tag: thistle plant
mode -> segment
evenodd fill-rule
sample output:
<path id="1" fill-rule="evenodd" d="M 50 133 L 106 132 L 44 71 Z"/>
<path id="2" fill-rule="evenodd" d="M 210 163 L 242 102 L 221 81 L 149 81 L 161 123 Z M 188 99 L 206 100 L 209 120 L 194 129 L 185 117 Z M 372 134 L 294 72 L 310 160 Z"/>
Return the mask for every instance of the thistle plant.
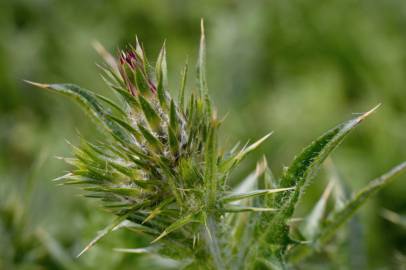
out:
<path id="1" fill-rule="evenodd" d="M 272 134 L 268 134 L 253 143 L 227 150 L 220 145 L 218 134 L 222 121 L 218 117 L 209 97 L 206 79 L 205 61 L 206 51 L 203 23 L 197 64 L 197 88 L 188 95 L 185 90 L 188 71 L 188 65 L 183 69 L 178 97 L 174 98 L 169 94 L 165 44 L 161 50 L 154 66 L 148 60 L 140 41 L 120 53 L 117 60 L 99 45 L 95 46 L 107 63 L 102 68 L 104 80 L 120 100 L 120 105 L 107 98 L 73 84 L 50 84 L 30 83 L 41 88 L 46 89 L 74 98 L 88 113 L 102 129 L 106 136 L 103 142 L 93 142 L 83 139 L 78 147 L 73 147 L 74 157 L 64 159 L 73 167 L 70 172 L 55 180 L 66 185 L 80 185 L 85 192 L 86 197 L 100 199 L 104 207 L 115 216 L 115 220 L 99 233 L 83 250 L 80 255 L 88 250 L 103 237 L 114 230 L 124 228 L 145 235 L 151 241 L 149 246 L 117 250 L 131 252 L 147 252 L 177 260 L 181 269 L 283 269 L 298 263 L 309 255 L 321 249 L 332 240 L 337 229 L 348 220 L 366 200 L 390 182 L 394 176 L 405 170 L 406 163 L 401 164 L 375 180 L 327 215 L 325 209 L 328 196 L 323 195 L 318 207 L 303 221 L 303 225 L 295 229 L 290 225 L 301 196 L 318 171 L 323 162 L 353 129 L 372 113 L 376 108 L 334 127 L 318 138 L 297 155 L 290 165 L 277 180 L 272 175 L 265 159 L 261 160 L 253 174 L 236 187 L 229 186 L 230 174 L 246 156 L 264 142 Z M 296 250 L 295 257 L 289 255 Z"/>

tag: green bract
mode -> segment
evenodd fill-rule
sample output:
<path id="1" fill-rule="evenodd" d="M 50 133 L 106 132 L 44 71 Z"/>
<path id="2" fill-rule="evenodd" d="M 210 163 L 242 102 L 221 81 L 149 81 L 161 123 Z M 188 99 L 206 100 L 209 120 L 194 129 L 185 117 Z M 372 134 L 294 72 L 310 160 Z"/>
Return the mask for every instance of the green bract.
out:
<path id="1" fill-rule="evenodd" d="M 210 101 L 205 74 L 205 37 L 202 23 L 202 31 L 197 69 L 197 92 L 190 94 L 189 100 L 185 102 L 185 92 L 187 65 L 184 70 L 178 100 L 173 99 L 168 92 L 165 47 L 163 47 L 153 69 L 137 39 L 136 47 L 121 53 L 118 62 L 100 46 L 96 46 L 106 60 L 107 66 L 103 68 L 105 81 L 120 98 L 122 104 L 118 105 L 112 101 L 73 84 L 31 84 L 75 98 L 107 133 L 106 142 L 92 143 L 84 140 L 80 146 L 74 149 L 75 157 L 66 159 L 73 167 L 70 173 L 56 179 L 66 184 L 79 184 L 86 192 L 87 197 L 98 198 L 103 202 L 103 206 L 115 215 L 116 219 L 100 233 L 80 254 L 86 251 L 109 232 L 119 228 L 125 228 L 145 235 L 151 239 L 150 247 L 118 250 L 132 252 L 149 252 L 179 260 L 179 267 L 191 269 L 284 269 L 288 263 L 289 247 L 305 247 L 304 251 L 292 263 L 298 261 L 327 242 L 340 225 L 344 223 L 367 198 L 388 183 L 392 176 L 404 170 L 406 163 L 402 164 L 373 182 L 329 216 L 325 217 L 324 212 L 328 195 L 334 187 L 330 185 L 313 212 L 306 218 L 302 233 L 304 238 L 300 241 L 291 236 L 290 222 L 301 195 L 326 158 L 343 140 L 348 133 L 376 109 L 370 111 L 333 128 L 318 138 L 301 152 L 278 180 L 274 180 L 265 160 L 258 163 L 257 171 L 238 187 L 231 189 L 227 183 L 231 172 L 246 156 L 268 138 L 270 133 L 252 144 L 225 152 L 220 150 L 217 135 L 221 124 Z"/>

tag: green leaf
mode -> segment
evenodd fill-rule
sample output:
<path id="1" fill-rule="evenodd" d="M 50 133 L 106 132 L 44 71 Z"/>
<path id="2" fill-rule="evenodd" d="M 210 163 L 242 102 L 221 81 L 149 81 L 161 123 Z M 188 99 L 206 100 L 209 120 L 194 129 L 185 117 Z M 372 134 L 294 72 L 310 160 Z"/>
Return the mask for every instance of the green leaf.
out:
<path id="1" fill-rule="evenodd" d="M 63 184 L 68 185 L 73 185 L 77 184 L 79 185 L 86 184 L 92 184 L 104 182 L 101 180 L 83 176 L 79 175 L 77 175 L 70 173 L 68 173 L 64 175 L 56 178 L 51 181 L 60 182 L 60 180 Z"/>
<path id="2" fill-rule="evenodd" d="M 127 114 L 121 109 L 123 108 L 121 108 L 111 100 L 101 95 L 97 94 L 96 95 L 97 99 L 98 98 L 109 105 L 117 111 L 120 115 L 124 116 Z"/>
<path id="3" fill-rule="evenodd" d="M 125 187 L 104 187 L 106 188 L 102 188 L 99 190 L 92 190 L 90 187 L 89 191 L 93 191 L 104 192 L 112 193 L 125 196 L 134 196 L 134 197 L 138 196 L 142 193 L 141 189 L 134 187 L 135 188 Z M 86 187 L 85 190 L 87 190 Z"/>
<path id="4" fill-rule="evenodd" d="M 162 108 L 162 109 L 167 110 L 168 108 L 166 100 L 166 96 L 165 89 L 167 89 L 167 83 L 168 85 L 167 78 L 167 71 L 166 54 L 165 43 L 164 43 L 158 57 L 156 65 L 156 71 L 155 69 L 158 84 L 157 87 L 157 92 L 159 101 Z"/>
<path id="5" fill-rule="evenodd" d="M 269 194 L 287 191 L 295 189 L 294 187 L 291 187 L 287 188 L 281 188 L 273 189 L 257 190 L 251 191 L 244 193 L 235 194 L 227 195 L 221 198 L 220 200 L 226 203 L 229 202 L 238 201 L 243 199 L 250 198 L 267 195 Z"/>
<path id="6" fill-rule="evenodd" d="M 313 142 L 300 153 L 285 172 L 281 178 L 280 182 L 280 186 L 283 187 L 296 185 L 297 189 L 297 195 L 301 195 L 302 189 L 306 182 L 307 182 L 314 177 L 319 167 L 322 163 L 330 154 L 343 140 L 347 134 L 380 106 L 380 104 L 369 111 L 355 118 L 341 124 L 328 131 Z M 290 198 L 296 196 L 289 196 L 287 197 L 281 196 L 277 198 L 279 204 L 286 202 Z M 297 199 L 293 199 L 292 203 L 296 203 Z"/>
<path id="7" fill-rule="evenodd" d="M 158 114 L 149 102 L 141 95 L 139 95 L 139 101 L 145 117 L 152 130 L 156 131 L 157 132 L 159 131 L 160 125 L 161 120 Z"/>
<path id="8" fill-rule="evenodd" d="M 181 75 L 181 86 L 180 88 L 178 100 L 180 109 L 183 113 L 185 109 L 185 107 L 184 109 L 185 97 L 185 90 L 187 79 L 188 65 L 187 60 L 186 62 Z"/>
<path id="9" fill-rule="evenodd" d="M 379 107 L 379 105 L 371 110 L 355 118 L 341 124 L 328 131 L 313 142 L 300 153 L 294 160 L 289 168 L 285 171 L 280 180 L 280 187 L 296 186 L 292 192 L 277 195 L 275 199 L 276 207 L 281 210 L 274 216 L 265 233 L 267 241 L 279 245 L 283 252 L 291 241 L 289 237 L 289 230 L 287 222 L 293 215 L 298 200 L 305 190 L 306 185 L 314 177 L 317 172 L 319 167 L 322 163 L 329 155 L 343 140 L 348 133 Z"/>
<path id="10" fill-rule="evenodd" d="M 146 96 L 150 96 L 152 92 L 149 86 L 148 80 L 146 76 L 141 70 L 136 68 L 133 72 L 134 72 L 135 80 L 137 88 L 140 92 L 141 94 Z"/>
<path id="11" fill-rule="evenodd" d="M 158 234 L 159 236 L 159 231 L 146 225 L 139 224 L 128 220 L 125 220 L 116 227 L 115 230 L 123 228 L 125 228 L 134 232 L 150 235 L 156 237 Z"/>
<path id="12" fill-rule="evenodd" d="M 192 213 L 180 218 L 175 222 L 173 223 L 162 232 L 158 237 L 154 239 L 151 243 L 154 243 L 160 240 L 161 239 L 174 231 L 179 229 L 187 224 L 195 221 L 196 214 L 194 213 Z"/>
<path id="13" fill-rule="evenodd" d="M 340 226 L 350 219 L 353 215 L 368 199 L 393 181 L 395 176 L 396 176 L 406 171 L 406 162 L 403 162 L 390 170 L 386 173 L 372 181 L 364 188 L 355 194 L 355 196 L 347 202 L 343 208 L 335 213 L 333 215 L 321 232 L 317 240 L 318 245 L 321 245 L 329 241 L 330 239 L 335 233 Z"/>
<path id="14" fill-rule="evenodd" d="M 245 206 L 235 205 L 226 205 L 222 210 L 222 211 L 227 212 L 274 212 L 278 210 L 276 208 L 272 208 L 254 207 Z"/>
<path id="15" fill-rule="evenodd" d="M 139 59 L 141 60 L 144 65 L 145 65 L 146 62 L 146 57 L 143 49 L 139 41 L 138 36 L 136 36 L 136 46 L 134 50 Z M 144 68 L 146 72 L 145 66 L 144 67 Z"/>
<path id="16" fill-rule="evenodd" d="M 160 141 L 144 127 L 142 125 L 138 125 L 138 127 L 140 131 L 145 139 L 154 150 L 158 153 L 162 151 L 163 147 Z"/>
<path id="17" fill-rule="evenodd" d="M 76 256 L 79 257 L 89 250 L 92 247 L 100 240 L 104 237 L 109 233 L 114 230 L 117 226 L 119 226 L 121 222 L 123 222 L 126 218 L 128 216 L 124 215 L 116 218 L 112 223 L 102 230 L 98 232 L 98 235 Z"/>
<path id="18" fill-rule="evenodd" d="M 208 91 L 206 77 L 206 43 L 205 39 L 204 22 L 205 21 L 201 20 L 201 33 L 199 51 L 197 67 L 198 88 L 199 90 L 200 96 L 202 97 L 208 94 Z"/>
<path id="19" fill-rule="evenodd" d="M 114 251 L 125 253 L 142 254 L 150 254 L 159 255 L 152 252 L 157 250 L 156 249 L 152 247 L 147 247 L 145 248 L 114 248 Z"/>
<path id="20" fill-rule="evenodd" d="M 227 172 L 231 170 L 241 162 L 249 153 L 253 151 L 258 147 L 267 139 L 271 136 L 273 132 L 271 132 L 266 135 L 254 143 L 247 147 L 245 147 L 236 154 L 223 162 L 222 166 L 221 164 L 221 169 L 223 172 Z"/>
<path id="21" fill-rule="evenodd" d="M 123 140 L 128 142 L 128 138 L 120 127 L 116 123 L 109 121 L 107 116 L 108 114 L 106 110 L 97 100 L 97 96 L 93 93 L 85 89 L 73 84 L 44 84 L 27 81 L 26 82 L 33 85 L 44 89 L 56 91 L 56 92 L 73 98 L 80 103 L 85 110 L 94 118 L 98 120 L 106 129 L 114 135 Z"/>
<path id="22" fill-rule="evenodd" d="M 177 157 L 179 152 L 179 146 L 178 139 L 175 133 L 171 127 L 169 126 L 167 127 L 168 131 L 168 139 L 171 152 L 174 157 Z"/>
<path id="23" fill-rule="evenodd" d="M 120 87 L 112 86 L 112 87 L 122 98 L 131 108 L 136 109 L 140 107 L 138 100 L 125 89 Z"/>
<path id="24" fill-rule="evenodd" d="M 173 100 L 171 100 L 170 109 L 170 111 L 169 124 L 171 128 L 175 133 L 178 137 L 179 133 L 179 123 L 180 121 L 177 115 L 176 108 L 175 104 Z"/>
<path id="25" fill-rule="evenodd" d="M 158 180 L 144 179 L 146 180 L 136 179 L 131 179 L 131 183 L 132 182 L 143 188 L 152 188 L 158 186 L 162 184 L 162 181 Z"/>
<path id="26" fill-rule="evenodd" d="M 115 72 L 102 66 L 98 65 L 97 65 L 103 72 L 106 75 L 101 75 L 101 76 L 104 81 L 109 87 L 113 87 L 118 86 L 123 88 L 127 87 L 125 85 L 125 81 L 119 77 L 119 73 L 115 73 Z M 106 76 L 108 77 L 106 78 L 105 76 Z"/>
<path id="27" fill-rule="evenodd" d="M 143 224 L 151 220 L 161 213 L 162 209 L 174 201 L 174 198 L 168 198 L 163 201 L 155 208 L 154 208 L 151 212 L 145 219 L 142 223 Z"/>
<path id="28" fill-rule="evenodd" d="M 128 132 L 130 134 L 134 135 L 134 137 L 138 140 L 140 140 L 141 136 L 140 132 L 133 127 L 128 123 L 123 120 L 120 119 L 114 116 L 110 115 L 106 116 L 111 120 L 115 122 Z"/>

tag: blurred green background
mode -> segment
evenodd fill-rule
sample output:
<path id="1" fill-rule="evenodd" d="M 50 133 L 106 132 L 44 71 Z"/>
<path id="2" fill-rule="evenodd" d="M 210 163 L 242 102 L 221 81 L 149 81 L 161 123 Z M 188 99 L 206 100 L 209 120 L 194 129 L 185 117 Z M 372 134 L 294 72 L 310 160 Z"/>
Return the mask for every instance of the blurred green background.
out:
<path id="1" fill-rule="evenodd" d="M 96 64 L 101 62 L 91 45 L 96 39 L 112 52 L 135 40 L 135 33 L 141 39 L 150 58 L 155 58 L 164 39 L 167 43 L 171 90 L 178 90 L 181 70 L 187 57 L 193 67 L 198 45 L 200 17 L 205 19 L 208 44 L 208 74 L 210 91 L 221 115 L 228 114 L 222 133 L 224 144 L 230 148 L 235 142 L 258 138 L 271 130 L 275 132 L 271 139 L 246 161 L 232 179 L 237 183 L 254 169 L 256 161 L 265 153 L 276 176 L 298 151 L 321 133 L 340 122 L 381 103 L 380 110 L 355 131 L 333 156 L 339 172 L 350 188 L 356 191 L 373 178 L 406 158 L 406 2 L 401 0 L 267 1 L 208 0 L 204 1 L 158 0 L 139 1 L 73 0 L 58 1 L 44 0 L 1 0 L 0 8 L 0 269 L 157 269 L 171 262 L 129 254 L 111 253 L 113 247 L 140 247 L 144 240 L 125 232 L 113 233 L 80 259 L 72 259 L 112 218 L 93 203 L 83 199 L 74 188 L 59 187 L 50 181 L 69 168 L 54 156 L 70 156 L 70 149 L 65 139 L 74 143 L 78 141 L 77 130 L 89 137 L 98 137 L 98 130 L 70 100 L 35 89 L 23 83 L 23 79 L 44 82 L 72 82 L 106 95 L 109 91 L 100 78 Z M 359 269 L 399 269 L 399 253 L 406 253 L 406 230 L 384 220 L 380 214 L 382 207 L 406 214 L 406 180 L 404 176 L 373 198 L 359 213 L 360 229 L 356 241 L 358 246 L 353 255 L 357 256 Z M 309 208 L 326 184 L 321 176 L 311 186 L 304 199 Z M 337 269 L 354 269 L 349 262 Z"/>

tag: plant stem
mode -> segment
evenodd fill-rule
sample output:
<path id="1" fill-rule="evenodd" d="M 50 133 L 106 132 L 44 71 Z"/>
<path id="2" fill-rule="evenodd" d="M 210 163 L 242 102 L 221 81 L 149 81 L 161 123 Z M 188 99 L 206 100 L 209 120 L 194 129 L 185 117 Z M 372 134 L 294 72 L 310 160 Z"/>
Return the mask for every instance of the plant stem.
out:
<path id="1" fill-rule="evenodd" d="M 219 243 L 217 236 L 217 225 L 216 220 L 213 214 L 211 214 L 207 217 L 206 224 L 206 244 L 207 246 L 213 262 L 216 269 L 223 270 L 225 269 L 225 267 L 221 254 Z"/>

